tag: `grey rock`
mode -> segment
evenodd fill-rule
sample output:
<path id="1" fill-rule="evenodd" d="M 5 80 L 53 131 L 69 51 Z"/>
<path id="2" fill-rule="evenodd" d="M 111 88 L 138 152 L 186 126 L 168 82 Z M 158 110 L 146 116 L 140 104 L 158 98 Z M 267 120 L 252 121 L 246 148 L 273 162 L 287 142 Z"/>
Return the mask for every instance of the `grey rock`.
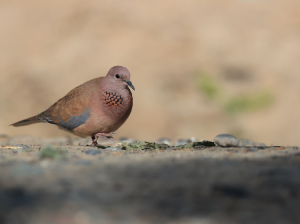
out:
<path id="1" fill-rule="evenodd" d="M 90 149 L 84 152 L 89 155 L 95 155 L 103 153 L 100 151 L 102 150 L 97 149 Z"/>
<path id="2" fill-rule="evenodd" d="M 228 134 L 219 134 L 221 135 L 217 135 L 214 139 L 214 141 L 218 146 L 227 147 L 237 147 L 239 145 L 239 141 L 235 136 Z"/>

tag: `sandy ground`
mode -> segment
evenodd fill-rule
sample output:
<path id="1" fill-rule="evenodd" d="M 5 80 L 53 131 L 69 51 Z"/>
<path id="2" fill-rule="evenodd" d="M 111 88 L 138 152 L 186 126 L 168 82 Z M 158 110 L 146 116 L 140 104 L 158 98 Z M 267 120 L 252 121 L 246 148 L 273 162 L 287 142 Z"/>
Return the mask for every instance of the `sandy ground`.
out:
<path id="1" fill-rule="evenodd" d="M 200 224 L 271 223 L 277 224 L 286 223 L 300 223 L 300 177 L 300 152 L 298 147 L 294 146 L 281 147 L 277 146 L 243 146 L 231 148 L 213 147 L 189 148 L 178 150 L 173 147 L 167 147 L 163 150 L 118 150 L 104 149 L 84 146 L 88 141 L 77 139 L 62 138 L 46 139 L 36 139 L 31 137 L 9 138 L 2 135 L 0 153 L 0 223 L 21 224 L 82 224 L 105 223 L 177 223 Z M 60 157 L 53 157 L 43 154 L 47 143 L 64 150 Z M 103 143 L 116 146 L 116 142 Z M 17 145 L 21 142 L 28 145 Z"/>

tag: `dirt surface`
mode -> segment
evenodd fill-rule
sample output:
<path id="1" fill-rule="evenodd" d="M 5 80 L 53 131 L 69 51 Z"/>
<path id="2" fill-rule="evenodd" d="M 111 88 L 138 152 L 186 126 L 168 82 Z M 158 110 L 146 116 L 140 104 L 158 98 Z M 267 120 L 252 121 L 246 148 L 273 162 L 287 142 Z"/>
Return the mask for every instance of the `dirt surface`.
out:
<path id="1" fill-rule="evenodd" d="M 31 137 L 9 138 L 2 135 L 0 153 L 0 223 L 61 224 L 125 223 L 186 223 L 190 224 L 239 223 L 300 223 L 300 152 L 298 147 L 294 146 L 285 147 L 253 146 L 242 146 L 229 148 L 211 147 L 184 148 L 179 151 L 177 147 L 166 146 L 164 150 L 155 149 L 141 150 L 129 149 L 121 150 L 121 143 L 109 141 L 101 143 L 114 147 L 105 149 L 85 146 L 90 140 L 72 139 L 68 138 L 36 139 Z M 22 143 L 27 145 L 17 145 Z"/>

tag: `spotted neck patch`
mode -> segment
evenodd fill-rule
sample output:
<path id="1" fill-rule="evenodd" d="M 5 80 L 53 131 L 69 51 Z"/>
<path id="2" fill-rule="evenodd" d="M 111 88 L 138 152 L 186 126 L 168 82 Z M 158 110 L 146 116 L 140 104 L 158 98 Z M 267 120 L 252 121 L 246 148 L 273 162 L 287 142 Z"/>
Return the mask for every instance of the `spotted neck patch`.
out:
<path id="1" fill-rule="evenodd" d="M 112 107 L 118 107 L 122 105 L 123 104 L 123 100 L 122 96 L 114 92 L 104 91 L 103 96 L 102 94 L 102 98 L 104 102 L 105 107 L 111 108 Z"/>

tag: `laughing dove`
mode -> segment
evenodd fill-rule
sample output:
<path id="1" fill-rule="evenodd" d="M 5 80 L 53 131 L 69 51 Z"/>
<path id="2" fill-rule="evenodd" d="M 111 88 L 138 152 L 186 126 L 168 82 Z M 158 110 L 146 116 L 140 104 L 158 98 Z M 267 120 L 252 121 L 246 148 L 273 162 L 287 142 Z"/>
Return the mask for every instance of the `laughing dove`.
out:
<path id="1" fill-rule="evenodd" d="M 116 66 L 111 68 L 106 76 L 93 79 L 71 90 L 67 95 L 60 99 L 45 111 L 37 115 L 12 124 L 15 127 L 33 124 L 36 123 L 45 122 L 56 125 L 60 128 L 83 138 L 90 136 L 92 139 L 92 146 L 97 145 L 97 138 L 100 137 L 112 138 L 112 132 L 116 131 L 127 119 L 131 112 L 133 104 L 132 94 L 128 86 L 135 90 L 135 89 L 130 80 L 130 73 L 127 68 L 120 66 Z"/>

